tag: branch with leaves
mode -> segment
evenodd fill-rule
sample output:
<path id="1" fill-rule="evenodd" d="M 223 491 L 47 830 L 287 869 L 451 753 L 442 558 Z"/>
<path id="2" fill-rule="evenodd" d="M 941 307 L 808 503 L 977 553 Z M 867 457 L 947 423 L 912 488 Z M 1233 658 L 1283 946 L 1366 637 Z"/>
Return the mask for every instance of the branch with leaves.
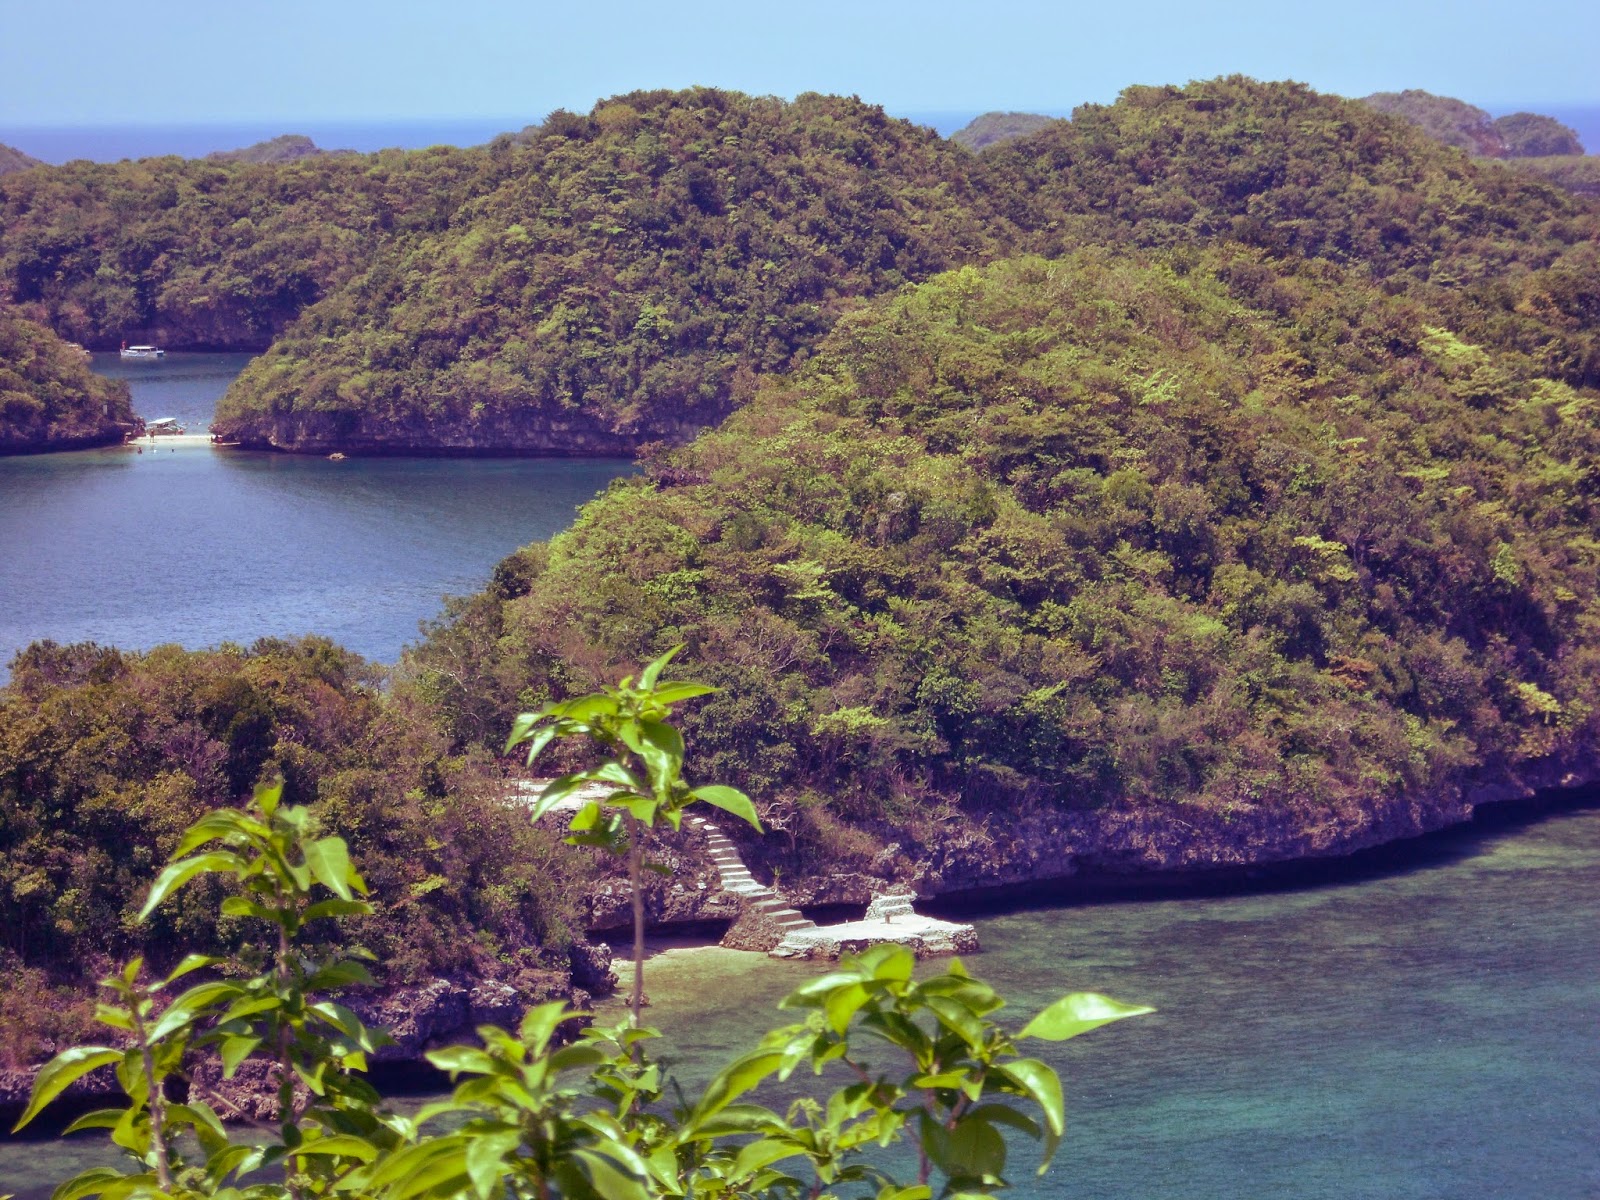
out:
<path id="1" fill-rule="evenodd" d="M 652 866 L 643 860 L 640 832 L 663 822 L 679 830 L 685 809 L 700 800 L 740 817 L 759 831 L 761 827 L 754 805 L 742 791 L 723 785 L 690 786 L 682 777 L 685 749 L 681 734 L 668 720 L 676 704 L 718 691 L 702 683 L 661 681 L 661 673 L 683 648 L 680 644 L 647 665 L 635 681 L 631 675 L 597 693 L 551 704 L 516 717 L 505 752 L 526 744 L 529 766 L 555 739 L 586 738 L 606 756 L 599 765 L 560 776 L 546 787 L 532 808 L 533 819 L 539 819 L 588 783 L 611 788 L 606 798 L 589 800 L 571 817 L 569 843 L 596 846 L 627 857 L 632 904 L 634 977 L 631 1004 L 633 1023 L 639 1026 L 643 1004 L 644 913 L 643 872 Z"/>

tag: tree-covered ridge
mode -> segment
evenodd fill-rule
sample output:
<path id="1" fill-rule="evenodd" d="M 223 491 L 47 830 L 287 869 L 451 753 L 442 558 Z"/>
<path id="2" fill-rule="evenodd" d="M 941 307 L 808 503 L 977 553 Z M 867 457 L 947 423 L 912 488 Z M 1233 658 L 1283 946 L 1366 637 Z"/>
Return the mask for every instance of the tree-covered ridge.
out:
<path id="1" fill-rule="evenodd" d="M 21 316 L 15 308 L 0 303 L 0 453 L 71 448 L 120 441 L 125 433 L 138 430 L 139 420 L 133 412 L 127 384 L 91 373 L 80 349 L 66 345 L 49 330 Z"/>
<path id="2" fill-rule="evenodd" d="M 584 866 L 498 799 L 464 762 L 446 759 L 423 720 L 382 698 L 375 669 L 323 639 L 190 652 L 171 645 L 138 655 L 92 646 L 35 645 L 17 656 L 0 695 L 0 962 L 1 1068 L 26 1060 L 38 1050 L 30 1039 L 49 1028 L 50 985 L 85 988 L 109 959 L 138 953 L 168 964 L 187 950 L 237 942 L 241 924 L 215 920 L 216 888 L 206 889 L 147 925 L 135 920 L 152 875 L 189 824 L 214 808 L 241 803 L 259 779 L 283 778 L 285 798 L 304 805 L 362 855 L 377 912 L 352 928 L 356 942 L 379 955 L 385 984 L 411 983 L 442 975 L 504 981 L 531 995 L 555 981 L 565 989 L 576 904 L 574 879 Z"/>
<path id="3" fill-rule="evenodd" d="M 949 136 L 951 140 L 973 151 L 981 150 L 991 145 L 1035 132 L 1057 118 L 1032 113 L 995 111 L 982 114 Z"/>
<path id="4" fill-rule="evenodd" d="M 946 264 L 997 257 L 1025 246 L 1051 255 L 1087 243 L 1171 246 L 1234 238 L 1290 258 L 1317 257 L 1362 267 L 1431 304 L 1473 341 L 1541 357 L 1541 371 L 1576 384 L 1600 380 L 1600 336 L 1592 265 L 1600 217 L 1592 205 L 1493 166 L 1474 166 L 1401 121 L 1301 86 L 1231 78 L 1177 88 L 1130 88 L 1120 100 L 968 158 L 943 149 L 931 136 L 854 103 L 809 96 L 790 106 L 711 91 L 626 97 L 583 118 L 563 113 L 529 134 L 529 157 L 497 192 L 464 205 L 447 230 L 378 257 L 369 270 L 313 310 L 230 393 L 219 420 L 228 437 L 303 449 L 432 447 L 615 451 L 710 424 L 750 392 L 745 370 L 772 371 L 804 352 L 852 298 L 880 292 Z"/>
<path id="5" fill-rule="evenodd" d="M 699 675 L 724 687 L 689 723 L 690 746 L 711 771 L 798 815 L 800 846 L 836 837 L 839 824 L 917 823 L 957 798 L 987 809 L 1020 804 L 1174 806 L 1211 817 L 1271 814 L 1334 838 L 1368 821 L 1375 801 L 1430 794 L 1552 754 L 1575 757 L 1593 749 L 1597 700 L 1596 396 L 1539 376 L 1532 362 L 1466 343 L 1424 307 L 1325 264 L 1286 271 L 1254 250 L 1224 249 L 1146 258 L 1095 251 L 960 270 L 843 319 L 797 376 L 772 382 L 723 426 L 587 507 L 574 529 L 505 563 L 490 592 L 462 604 L 411 661 L 416 681 L 463 742 L 494 735 L 519 696 L 584 690 L 613 664 L 685 640 Z"/>
<path id="6" fill-rule="evenodd" d="M 1233 238 L 1284 255 L 1360 265 L 1432 306 L 1475 343 L 1542 356 L 1546 373 L 1576 384 L 1599 379 L 1593 261 L 1600 222 L 1594 205 L 1491 163 L 1471 163 L 1406 122 L 1308 88 L 1233 77 L 1176 88 L 1130 88 L 1114 106 L 1096 106 L 975 155 L 853 100 L 808 95 L 791 104 L 705 89 L 626 95 L 473 150 L 328 156 L 280 165 L 163 160 L 39 169 L 0 180 L 0 280 L 30 313 L 90 345 L 115 345 L 124 335 L 181 346 L 276 346 L 236 386 L 221 410 L 223 432 L 253 444 L 299 448 L 620 451 L 652 439 L 681 440 L 750 395 L 753 375 L 796 363 L 849 305 L 951 266 L 1030 251 L 1054 255 L 1088 243 L 1172 246 Z"/>
<path id="7" fill-rule="evenodd" d="M 976 163 L 935 135 L 854 100 L 808 95 L 792 102 L 700 89 L 634 94 L 603 103 L 587 116 L 558 114 L 530 134 L 525 147 L 503 146 L 516 164 L 499 189 L 464 204 L 444 230 L 379 254 L 367 270 L 315 307 L 233 386 L 216 419 L 229 440 L 286 447 L 614 449 L 683 434 L 718 420 L 749 393 L 755 373 L 788 367 L 858 297 L 884 292 L 957 263 L 994 255 L 1009 240 L 975 176 Z"/>
<path id="8" fill-rule="evenodd" d="M 1493 120 L 1486 111 L 1455 98 L 1438 96 L 1416 88 L 1397 93 L 1375 93 L 1361 99 L 1362 104 L 1410 121 L 1434 139 L 1477 156 L 1497 158 L 1520 158 L 1583 154 L 1584 149 L 1575 132 L 1552 117 L 1522 111 Z"/>
<path id="9" fill-rule="evenodd" d="M 238 149 L 212 152 L 205 156 L 207 161 L 235 162 L 256 164 L 293 162 L 305 158 L 322 156 L 328 153 L 342 153 L 338 151 L 326 151 L 316 146 L 312 139 L 305 135 L 285 134 Z"/>
<path id="10" fill-rule="evenodd" d="M 123 340 L 153 341 L 171 348 L 262 349 L 307 306 L 362 267 L 380 244 L 444 226 L 466 195 L 491 185 L 497 169 L 486 151 L 436 150 L 413 152 L 388 151 L 373 155 L 321 155 L 284 163 L 251 164 L 165 157 L 109 164 L 77 162 L 0 177 L 0 298 L 8 298 L 64 336 L 97 348 L 114 348 Z"/>
<path id="11" fill-rule="evenodd" d="M 18 150 L 8 145 L 0 144 L 0 176 L 42 165 L 41 161 Z"/>
<path id="12" fill-rule="evenodd" d="M 982 156 L 995 170 L 987 185 L 1010 201 L 1009 216 L 1035 230 L 1032 247 L 1051 256 L 1082 244 L 1180 246 L 1235 239 L 1289 260 L 1318 258 L 1356 267 L 1436 308 L 1471 340 L 1539 356 L 1543 371 L 1576 384 L 1600 384 L 1600 302 L 1594 265 L 1600 238 L 1600 208 L 1496 164 L 1474 164 L 1399 120 L 1296 84 L 1269 84 L 1233 77 L 1177 87 L 1130 87 L 1113 106 L 1081 106 L 1072 120 L 996 147 Z"/>

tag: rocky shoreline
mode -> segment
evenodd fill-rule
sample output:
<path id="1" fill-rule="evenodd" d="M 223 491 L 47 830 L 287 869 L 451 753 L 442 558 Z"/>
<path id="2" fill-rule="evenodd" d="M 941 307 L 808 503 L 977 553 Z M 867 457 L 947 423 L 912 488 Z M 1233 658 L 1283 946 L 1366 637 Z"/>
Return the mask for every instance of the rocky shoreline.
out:
<path id="1" fill-rule="evenodd" d="M 860 871 L 783 882 L 785 893 L 795 904 L 838 911 L 867 904 L 893 889 L 949 903 L 1005 893 L 1014 903 L 1074 878 L 1105 887 L 1112 881 L 1191 880 L 1254 868 L 1330 862 L 1466 824 L 1480 806 L 1569 800 L 1600 779 L 1595 765 L 1546 759 L 1497 776 L 1335 813 L 1313 827 L 1267 811 L 1213 814 L 1123 806 L 1084 811 L 1053 810 L 1040 806 L 972 823 L 921 854 L 890 845 L 878 859 L 899 865 L 900 879 Z M 604 945 L 579 942 L 573 948 L 571 978 L 548 980 L 537 996 L 494 981 L 442 979 L 347 999 L 367 1023 L 385 1028 L 397 1043 L 375 1056 L 375 1063 L 418 1063 L 426 1049 L 468 1037 L 480 1023 L 514 1024 L 530 1004 L 560 997 L 579 1007 L 614 990 L 611 953 Z M 720 933 L 742 919 L 744 901 L 720 888 L 715 868 L 690 838 L 680 837 L 653 845 L 651 854 L 671 871 L 647 885 L 646 913 L 654 931 Z M 629 923 L 630 905 L 624 881 L 607 879 L 591 888 L 586 907 L 591 936 L 619 932 Z M 223 1105 L 251 1118 L 262 1114 L 265 1083 L 246 1074 L 220 1090 Z M 24 1106 L 36 1069 L 0 1070 L 0 1113 L 15 1114 Z M 109 1068 L 80 1079 L 65 1095 L 83 1101 L 118 1092 Z"/>

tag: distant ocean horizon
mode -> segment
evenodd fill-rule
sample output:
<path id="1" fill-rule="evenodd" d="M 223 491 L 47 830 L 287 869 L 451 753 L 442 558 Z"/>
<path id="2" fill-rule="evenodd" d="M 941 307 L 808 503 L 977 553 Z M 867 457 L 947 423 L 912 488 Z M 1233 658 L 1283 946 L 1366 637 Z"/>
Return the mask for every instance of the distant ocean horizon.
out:
<path id="1" fill-rule="evenodd" d="M 197 158 L 213 152 L 239 149 L 286 134 L 305 134 L 324 150 L 351 150 L 368 153 L 387 148 L 418 149 L 439 145 L 464 147 L 484 144 L 501 133 L 516 132 L 544 118 L 532 115 L 525 117 L 489 117 L 466 119 L 417 119 L 374 121 L 259 121 L 220 123 L 120 124 L 53 126 L 0 124 L 0 142 L 48 163 L 59 164 L 78 159 L 105 162 L 169 155 Z M 1485 106 L 1494 116 L 1529 110 L 1553 117 L 1575 130 L 1588 153 L 1600 153 L 1600 104 L 1583 106 L 1515 105 Z M 889 110 L 890 114 L 934 129 L 947 137 L 986 110 Z M 1025 110 L 1060 117 L 1070 117 L 1070 109 L 1033 108 Z"/>

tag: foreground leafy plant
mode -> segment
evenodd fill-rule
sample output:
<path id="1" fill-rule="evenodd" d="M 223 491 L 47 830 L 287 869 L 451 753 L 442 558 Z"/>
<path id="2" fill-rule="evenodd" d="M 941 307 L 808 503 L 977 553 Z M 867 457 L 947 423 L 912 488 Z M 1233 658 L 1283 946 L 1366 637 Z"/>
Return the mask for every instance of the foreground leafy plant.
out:
<path id="1" fill-rule="evenodd" d="M 266 923 L 273 943 L 264 963 L 192 955 L 155 983 L 145 983 L 142 960 L 105 982 L 113 997 L 97 1013 L 123 1044 L 70 1048 L 42 1069 L 18 1130 L 85 1073 L 111 1065 L 129 1103 L 81 1117 L 70 1129 L 102 1128 L 132 1158 L 132 1170 L 96 1167 L 57 1187 L 52 1200 L 300 1200 L 337 1195 L 355 1200 L 652 1200 L 820 1197 L 850 1184 L 875 1189 L 878 1200 L 988 1196 L 1006 1187 L 1011 1134 L 1042 1142 L 1042 1174 L 1065 1132 L 1062 1082 L 1049 1065 L 1018 1050 L 1025 1039 L 1061 1040 L 1151 1009 L 1084 992 L 1063 997 L 1012 1034 L 993 1019 L 1005 1002 L 959 962 L 918 983 L 909 949 L 878 947 L 795 990 L 783 1003 L 804 1020 L 772 1031 L 689 1101 L 645 1051 L 658 1032 L 638 1027 L 638 979 L 630 1021 L 614 1028 L 581 1027 L 565 1045 L 561 1034 L 586 1015 L 558 1003 L 532 1007 L 515 1032 L 480 1026 L 481 1047 L 452 1047 L 427 1056 L 456 1081 L 452 1097 L 409 1117 L 393 1112 L 365 1079 L 366 1056 L 384 1040 L 328 995 L 370 979 L 354 956 L 319 957 L 307 927 L 368 912 L 364 882 L 339 838 L 319 836 L 306 809 L 280 805 L 276 786 L 259 788 L 248 810 L 218 810 L 195 822 L 151 890 L 141 918 L 198 877 L 221 875 L 233 888 L 220 911 Z M 638 827 L 662 815 L 673 824 L 694 798 L 737 811 L 749 801 L 731 789 L 689 789 L 681 781 L 682 742 L 662 719 L 669 703 L 709 689 L 657 682 L 670 653 L 649 666 L 640 682 L 547 710 L 552 723 L 518 722 L 536 751 L 553 737 L 584 733 L 639 757 L 643 775 L 628 768 L 620 751 L 606 766 L 557 780 L 557 798 L 588 778 L 620 787 L 605 803 L 620 812 L 636 868 Z M 254 1059 L 276 1088 L 278 1122 L 229 1131 L 209 1100 L 225 1103 L 196 1068 L 202 1055 L 217 1062 L 225 1080 Z M 800 1096 L 781 1112 L 761 1101 L 802 1066 L 843 1079 L 826 1097 Z M 619 825 L 594 801 L 580 812 L 575 839 L 615 840 Z M 915 1151 L 915 1181 L 897 1179 L 891 1147 L 903 1141 Z M 205 979 L 162 1008 L 162 994 L 200 970 L 248 977 Z M 189 1090 L 181 1104 L 167 1094 L 179 1081 Z"/>
<path id="2" fill-rule="evenodd" d="M 687 806 L 701 800 L 742 818 L 759 831 L 761 826 L 753 804 L 742 791 L 722 785 L 689 786 L 682 778 L 684 743 L 680 732 L 668 722 L 675 704 L 719 690 L 696 682 L 661 682 L 660 673 L 683 648 L 680 644 L 651 662 L 638 677 L 626 676 L 617 686 L 518 715 L 506 744 L 506 752 L 526 743 L 529 766 L 554 739 L 585 737 L 607 756 L 599 765 L 553 779 L 532 807 L 533 820 L 539 819 L 587 784 L 598 784 L 610 789 L 604 799 L 590 799 L 571 818 L 569 843 L 596 846 L 627 856 L 632 903 L 634 972 L 631 1008 L 634 1025 L 639 1025 L 643 1003 L 644 911 L 642 872 L 650 866 L 642 858 L 641 831 L 664 821 L 677 831 Z"/>

